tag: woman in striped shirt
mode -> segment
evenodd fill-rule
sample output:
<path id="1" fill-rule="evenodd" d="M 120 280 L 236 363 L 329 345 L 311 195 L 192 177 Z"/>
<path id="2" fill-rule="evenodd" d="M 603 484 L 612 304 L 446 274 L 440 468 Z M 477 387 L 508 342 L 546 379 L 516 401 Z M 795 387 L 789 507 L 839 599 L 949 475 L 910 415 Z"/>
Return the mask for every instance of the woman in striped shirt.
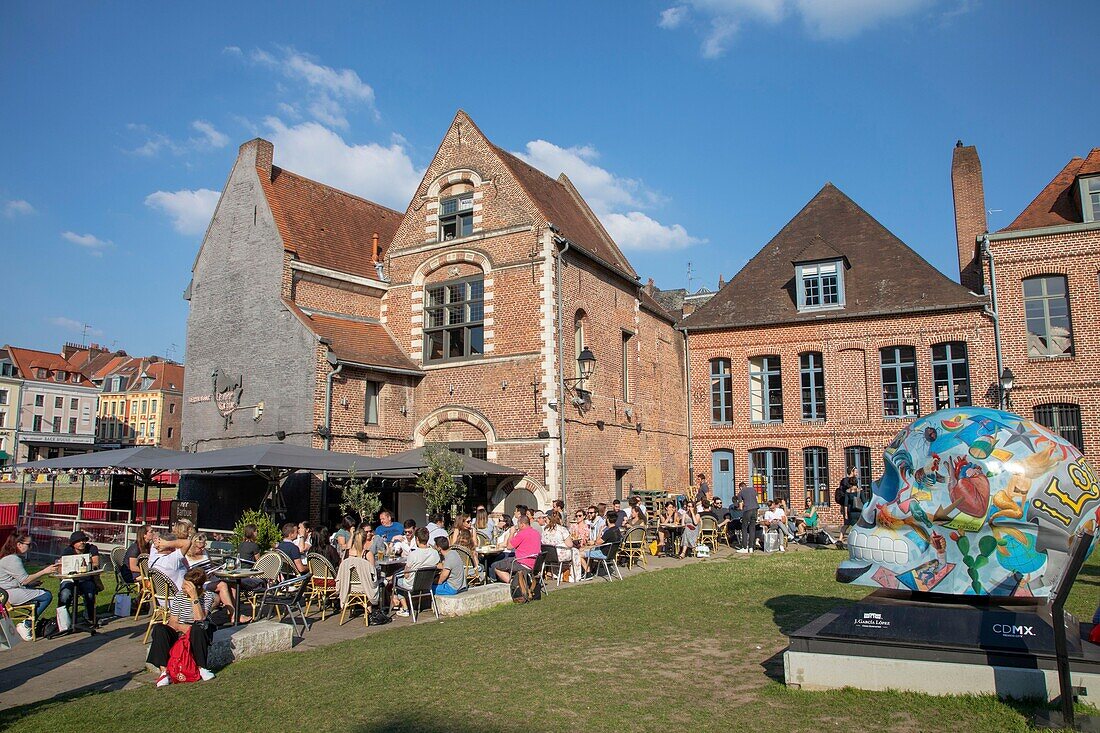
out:
<path id="1" fill-rule="evenodd" d="M 214 673 L 207 669 L 207 654 L 214 632 L 214 625 L 197 623 L 207 619 L 210 612 L 221 604 L 215 592 L 202 590 L 206 580 L 206 572 L 200 567 L 193 567 L 186 572 L 181 590 L 169 602 L 169 617 L 167 623 L 155 624 L 152 629 L 151 646 L 147 661 L 160 669 L 160 674 L 156 682 L 157 687 L 167 686 L 171 682 L 166 669 L 172 647 L 179 638 L 190 629 L 190 647 L 192 655 L 199 669 L 201 679 L 207 681 L 214 678 Z"/>

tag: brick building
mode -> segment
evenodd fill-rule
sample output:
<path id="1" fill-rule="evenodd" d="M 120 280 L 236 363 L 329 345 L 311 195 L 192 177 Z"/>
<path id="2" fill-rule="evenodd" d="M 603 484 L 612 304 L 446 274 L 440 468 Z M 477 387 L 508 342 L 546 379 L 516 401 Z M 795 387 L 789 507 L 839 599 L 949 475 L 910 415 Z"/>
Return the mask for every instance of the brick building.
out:
<path id="1" fill-rule="evenodd" d="M 942 406 L 989 405 L 997 396 L 992 322 L 985 297 L 944 276 L 834 186 L 828 183 L 733 279 L 681 323 L 688 335 L 692 463 L 694 470 L 712 474 L 716 493 L 728 501 L 740 481 L 753 482 L 764 497 L 785 497 L 796 510 L 815 504 L 824 516 L 836 522 L 841 517 L 831 495 L 847 467 L 855 465 L 866 485 L 882 471 L 882 449 L 903 425 Z"/>
<path id="2" fill-rule="evenodd" d="M 22 379 L 19 397 L 16 463 L 90 452 L 94 447 L 97 402 L 97 391 L 87 376 L 61 354 L 6 346 L 8 358 L 13 370 L 11 376 Z"/>
<path id="3" fill-rule="evenodd" d="M 981 213 L 980 221 L 967 227 L 963 216 L 959 243 L 961 259 L 974 259 L 973 268 L 995 294 L 1000 326 L 1000 348 L 1003 364 L 1015 377 L 1007 397 L 1009 408 L 1052 429 L 1080 448 L 1093 463 L 1100 462 L 1100 333 L 1096 328 L 1100 312 L 1100 148 L 1093 149 L 1085 158 L 1073 157 L 1006 228 L 983 237 L 985 205 L 981 182 L 981 168 L 975 148 L 956 146 L 953 170 L 957 211 Z"/>
<path id="4" fill-rule="evenodd" d="M 404 215 L 273 166 L 273 145 L 260 139 L 243 144 L 194 265 L 191 285 L 184 390 L 183 446 L 200 450 L 271 439 L 368 455 L 387 455 L 431 442 L 527 472 L 520 481 L 488 479 L 472 487 L 475 498 L 499 506 L 522 501 L 543 506 L 561 495 L 570 503 L 609 499 L 645 485 L 682 486 L 688 479 L 683 338 L 566 176 L 552 179 L 490 142 L 464 112 L 457 113 Z M 333 501 L 314 480 L 308 495 L 308 511 L 315 516 Z M 225 493 L 205 479 L 184 488 L 202 501 Z M 398 514 L 414 516 L 423 509 L 414 495 L 396 497 Z M 590 377 L 581 380 L 579 355 L 587 347 L 597 364 Z M 263 402 L 262 415 L 238 409 Z"/>

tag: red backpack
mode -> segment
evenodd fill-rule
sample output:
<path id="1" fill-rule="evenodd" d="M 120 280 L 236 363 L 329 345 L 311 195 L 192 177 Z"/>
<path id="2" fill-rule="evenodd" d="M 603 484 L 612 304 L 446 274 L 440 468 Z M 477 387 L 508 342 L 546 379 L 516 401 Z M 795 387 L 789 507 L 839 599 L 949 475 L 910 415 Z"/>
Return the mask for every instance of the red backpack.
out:
<path id="1" fill-rule="evenodd" d="M 199 669 L 191 652 L 190 639 L 191 630 L 189 630 L 177 640 L 170 651 L 167 667 L 167 673 L 172 683 L 183 683 L 194 682 L 200 679 Z"/>

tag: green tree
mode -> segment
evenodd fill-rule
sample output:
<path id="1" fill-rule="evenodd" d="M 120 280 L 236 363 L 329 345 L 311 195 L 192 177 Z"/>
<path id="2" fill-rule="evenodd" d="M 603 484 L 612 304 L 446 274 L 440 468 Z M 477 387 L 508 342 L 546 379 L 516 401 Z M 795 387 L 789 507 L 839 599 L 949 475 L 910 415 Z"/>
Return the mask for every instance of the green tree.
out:
<path id="1" fill-rule="evenodd" d="M 358 516 L 361 524 L 370 524 L 381 509 L 382 505 L 379 493 L 368 491 L 369 481 L 363 478 L 358 478 L 354 471 L 350 471 L 348 480 L 342 491 L 341 511 L 346 514 L 352 513 Z"/>
<path id="2" fill-rule="evenodd" d="M 236 549 L 244 539 L 244 527 L 250 524 L 256 525 L 257 530 L 255 541 L 259 547 L 261 552 L 268 550 L 275 546 L 282 538 L 280 530 L 267 513 L 259 510 L 246 510 L 236 523 L 230 542 Z"/>
<path id="3" fill-rule="evenodd" d="M 423 454 L 427 468 L 417 478 L 417 485 L 423 492 L 425 504 L 429 514 L 440 513 L 452 517 L 456 508 L 464 500 L 466 493 L 466 485 L 455 478 L 462 470 L 462 461 L 460 457 L 441 444 L 427 444 Z"/>

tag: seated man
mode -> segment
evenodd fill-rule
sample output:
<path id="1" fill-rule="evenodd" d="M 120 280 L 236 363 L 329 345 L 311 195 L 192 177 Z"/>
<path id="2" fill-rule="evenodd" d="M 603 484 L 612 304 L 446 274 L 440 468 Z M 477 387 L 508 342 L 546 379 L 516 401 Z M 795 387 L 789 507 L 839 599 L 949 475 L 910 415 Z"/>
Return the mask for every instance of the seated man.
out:
<path id="1" fill-rule="evenodd" d="M 438 565 L 439 572 L 438 581 L 433 587 L 434 595 L 455 595 L 467 589 L 466 569 L 461 554 L 450 547 L 449 537 L 436 538 L 435 545 L 438 551 L 443 554 L 443 559 Z"/>
<path id="2" fill-rule="evenodd" d="M 411 590 L 415 573 L 419 568 L 434 567 L 440 563 L 440 556 L 436 549 L 429 543 L 429 532 L 427 527 L 420 527 L 414 531 L 414 545 L 407 555 L 405 569 L 398 577 L 396 581 L 398 588 L 406 590 Z M 399 593 L 395 600 L 398 616 L 409 616 L 409 611 L 404 598 Z"/>
<path id="3" fill-rule="evenodd" d="M 526 513 L 518 514 L 518 528 L 509 542 L 509 546 L 514 550 L 516 556 L 503 558 L 495 562 L 490 566 L 491 576 L 495 575 L 500 582 L 510 583 L 512 574 L 518 565 L 522 566 L 528 570 L 533 570 L 536 559 L 541 551 L 542 539 L 538 531 L 531 526 L 530 519 Z"/>
<path id="4" fill-rule="evenodd" d="M 737 545 L 744 546 L 742 538 L 742 518 L 744 513 L 741 500 L 738 499 L 731 503 L 728 513 L 729 519 L 729 523 L 727 527 L 728 536 L 731 543 Z"/>
<path id="5" fill-rule="evenodd" d="M 548 526 L 549 521 L 548 516 L 545 512 L 539 510 L 534 513 L 535 524 L 534 527 L 539 533 L 540 537 L 543 536 Z"/>
<path id="6" fill-rule="evenodd" d="M 95 577 L 86 577 L 75 580 L 66 580 L 61 582 L 58 599 L 58 608 L 68 608 L 73 599 L 74 592 L 78 592 L 83 600 L 85 620 L 87 624 L 94 627 L 96 625 L 95 614 L 96 597 L 98 589 Z M 99 568 L 100 561 L 98 548 L 89 542 L 90 536 L 79 530 L 71 534 L 69 544 L 61 553 L 62 557 L 71 556 L 90 555 L 88 570 L 95 570 Z"/>
<path id="7" fill-rule="evenodd" d="M 376 553 L 384 551 L 387 544 L 391 542 L 395 537 L 403 532 L 402 526 L 394 522 L 392 513 L 387 510 L 382 510 L 379 514 L 379 525 L 375 530 L 370 549 L 372 553 Z"/>
<path id="8" fill-rule="evenodd" d="M 296 571 L 300 574 L 305 573 L 307 568 L 302 556 L 302 554 L 296 542 L 299 530 L 299 525 L 291 522 L 287 522 L 281 527 L 283 539 L 275 547 L 288 557 L 291 561 Z"/>
<path id="9" fill-rule="evenodd" d="M 780 534 L 779 551 L 784 553 L 785 549 L 785 544 L 784 537 L 789 538 L 793 536 L 787 524 L 785 513 L 776 500 L 769 500 L 767 503 L 768 509 L 764 512 L 763 523 L 765 527 L 765 532 L 774 531 Z"/>
<path id="10" fill-rule="evenodd" d="M 581 562 L 582 568 L 587 576 L 594 571 L 591 560 L 608 560 L 607 553 L 610 549 L 609 545 L 622 542 L 622 534 L 615 522 L 615 514 L 613 510 L 609 510 L 606 515 L 604 527 L 598 540 L 599 544 L 582 552 Z"/>

